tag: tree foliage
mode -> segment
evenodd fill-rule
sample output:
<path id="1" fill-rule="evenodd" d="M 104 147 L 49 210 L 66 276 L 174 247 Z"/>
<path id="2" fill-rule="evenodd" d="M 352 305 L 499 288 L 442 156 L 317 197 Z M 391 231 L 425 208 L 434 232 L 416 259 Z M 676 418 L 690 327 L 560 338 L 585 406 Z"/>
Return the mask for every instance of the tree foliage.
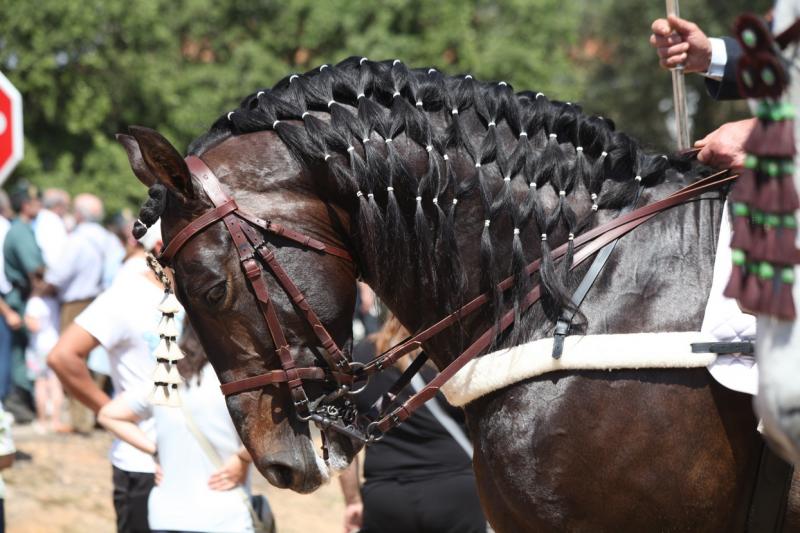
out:
<path id="1" fill-rule="evenodd" d="M 336 62 L 350 55 L 365 55 L 375 59 L 398 58 L 413 66 L 435 66 L 450 74 L 470 72 L 480 79 L 509 81 L 516 89 L 535 89 L 558 99 L 582 102 L 587 110 L 601 112 L 617 119 L 619 125 L 662 149 L 670 143 L 658 103 L 670 95 L 670 75 L 658 69 L 654 53 L 647 44 L 650 21 L 664 12 L 661 1 L 643 5 L 637 0 L 453 0 L 434 2 L 419 0 L 281 0 L 136 0 L 86 0 L 78 3 L 59 0 L 0 0 L 0 67 L 24 95 L 26 157 L 12 178 L 25 177 L 42 186 L 62 186 L 74 193 L 87 190 L 105 198 L 109 211 L 138 204 L 143 194 L 113 136 L 133 123 L 156 128 L 181 147 L 206 129 L 214 119 L 250 92 L 271 85 L 289 72 L 300 72 L 324 62 Z M 684 11 L 714 33 L 723 31 L 746 2 L 741 0 L 701 2 L 684 2 Z M 701 101 L 698 120 L 705 132 L 731 112 L 730 108 Z"/>

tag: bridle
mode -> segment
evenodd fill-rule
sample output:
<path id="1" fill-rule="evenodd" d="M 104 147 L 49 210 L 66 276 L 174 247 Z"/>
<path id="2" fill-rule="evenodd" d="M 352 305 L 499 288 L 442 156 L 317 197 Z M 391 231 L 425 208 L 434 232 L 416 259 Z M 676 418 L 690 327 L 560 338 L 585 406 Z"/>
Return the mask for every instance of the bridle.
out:
<path id="1" fill-rule="evenodd" d="M 328 395 L 311 404 L 302 381 L 316 381 L 331 382 L 337 385 L 336 398 L 349 391 L 355 381 L 354 374 L 359 365 L 349 361 L 308 303 L 305 297 L 275 258 L 273 251 L 269 249 L 263 232 L 291 241 L 306 249 L 335 256 L 354 264 L 349 252 L 243 211 L 222 189 L 219 180 L 200 157 L 188 156 L 185 161 L 190 171 L 199 181 L 214 207 L 184 227 L 169 243 L 159 258 L 162 265 L 169 265 L 189 240 L 216 222 L 223 221 L 235 245 L 241 267 L 255 296 L 278 355 L 282 368 L 221 385 L 222 393 L 228 396 L 278 383 L 286 383 L 298 416 L 302 419 L 323 422 L 325 417 L 318 411 L 324 398 L 329 402 L 335 398 Z M 297 310 L 311 327 L 323 349 L 321 353 L 328 368 L 316 366 L 298 367 L 291 354 L 289 345 L 279 320 L 265 280 L 265 267 L 270 271 L 291 300 Z M 353 418 L 352 414 L 339 418 Z"/>
<path id="2" fill-rule="evenodd" d="M 159 258 L 163 265 L 168 266 L 188 241 L 216 222 L 223 221 L 235 244 L 240 264 L 255 297 L 277 351 L 282 368 L 220 385 L 224 395 L 229 396 L 286 382 L 298 417 L 302 420 L 315 422 L 321 429 L 330 429 L 366 443 L 378 441 L 388 431 L 403 421 L 437 393 L 440 387 L 462 367 L 489 347 L 498 334 L 508 329 L 514 322 L 514 311 L 510 310 L 501 317 L 499 325 L 489 328 L 421 390 L 399 405 L 399 394 L 427 359 L 423 351 L 376 404 L 380 404 L 378 416 L 373 418 L 357 413 L 349 397 L 363 388 L 369 376 L 391 366 L 402 356 L 420 348 L 422 344 L 478 310 L 490 301 L 490 292 L 481 294 L 454 312 L 364 364 L 349 361 L 308 303 L 305 297 L 276 259 L 265 238 L 265 233 L 281 237 L 313 252 L 332 255 L 355 265 L 350 252 L 243 211 L 222 189 L 219 180 L 207 165 L 198 156 L 188 156 L 185 161 L 190 171 L 199 181 L 214 207 L 185 226 L 172 238 Z M 659 213 L 704 193 L 721 188 L 737 178 L 726 170 L 711 175 L 682 188 L 664 199 L 623 214 L 574 238 L 572 270 L 601 250 L 610 248 L 621 237 Z M 292 355 L 265 281 L 266 270 L 272 274 L 314 332 L 322 348 L 321 355 L 326 366 L 298 367 Z M 333 390 L 311 401 L 303 385 L 303 381 L 317 381 L 333 386 Z M 522 300 L 522 312 L 536 303 L 542 294 L 538 283 Z M 567 254 L 568 247 L 566 243 L 551 251 L 553 261 Z M 527 275 L 534 275 L 542 264 L 538 259 L 526 267 Z M 508 277 L 498 284 L 499 290 L 506 291 L 513 285 L 513 277 Z M 640 181 L 637 197 L 643 187 Z"/>

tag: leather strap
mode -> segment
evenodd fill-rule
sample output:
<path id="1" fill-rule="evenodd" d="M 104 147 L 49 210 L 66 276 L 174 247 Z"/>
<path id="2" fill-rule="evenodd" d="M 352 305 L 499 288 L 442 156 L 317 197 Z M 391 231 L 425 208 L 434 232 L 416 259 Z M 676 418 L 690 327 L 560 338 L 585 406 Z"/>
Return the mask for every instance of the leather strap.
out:
<path id="1" fill-rule="evenodd" d="M 692 353 L 735 354 L 741 354 L 750 355 L 755 353 L 755 346 L 754 342 L 748 341 L 744 341 L 740 342 L 716 342 L 694 343 L 691 344 Z"/>
<path id="2" fill-rule="evenodd" d="M 618 239 L 604 246 L 598 253 L 571 298 L 571 307 L 564 310 L 555 327 L 552 354 L 552 358 L 559 359 L 563 352 L 564 340 L 570 329 L 573 320 L 579 308 L 592 286 L 603 270 L 608 259 L 618 243 Z M 630 212 L 637 204 L 644 186 L 640 184 L 633 201 L 630 205 L 623 209 L 622 213 Z"/>
<path id="3" fill-rule="evenodd" d="M 238 211 L 237 215 L 252 224 L 275 235 L 297 243 L 305 247 L 319 252 L 323 252 L 343 258 L 353 262 L 352 257 L 348 251 L 323 242 L 270 221 L 265 220 L 245 212 Z"/>
<path id="4" fill-rule="evenodd" d="M 307 301 L 304 295 L 294 283 L 276 259 L 273 252 L 267 248 L 266 242 L 251 226 L 242 226 L 253 247 L 275 276 L 279 284 L 290 298 L 296 308 L 311 327 L 327 355 L 326 362 L 334 369 L 342 370 L 346 372 L 350 371 L 350 365 L 348 360 L 343 354 Z"/>
<path id="5" fill-rule="evenodd" d="M 183 228 L 175 237 L 171 239 L 168 245 L 159 256 L 159 261 L 163 264 L 168 264 L 175 256 L 180 249 L 193 237 L 207 227 L 223 218 L 238 209 L 235 200 L 229 199 L 211 210 L 206 212 Z"/>
<path id="6" fill-rule="evenodd" d="M 220 385 L 221 392 L 226 396 L 252 390 L 256 390 L 268 385 L 288 382 L 291 378 L 287 372 L 281 369 L 271 371 L 255 376 Z M 302 380 L 323 381 L 334 379 L 338 382 L 343 383 L 353 383 L 353 377 L 344 373 L 334 372 L 329 372 L 320 367 L 304 367 L 296 369 L 296 375 Z"/>

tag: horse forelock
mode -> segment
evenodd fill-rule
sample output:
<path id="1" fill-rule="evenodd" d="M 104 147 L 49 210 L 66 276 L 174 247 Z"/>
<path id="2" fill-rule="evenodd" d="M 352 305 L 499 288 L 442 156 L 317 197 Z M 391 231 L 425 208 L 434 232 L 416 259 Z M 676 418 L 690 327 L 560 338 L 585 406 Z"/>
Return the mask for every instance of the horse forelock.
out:
<path id="1" fill-rule="evenodd" d="M 458 203 L 477 195 L 484 215 L 476 221 L 458 220 L 458 224 L 480 223 L 481 292 L 493 289 L 502 277 L 513 274 L 516 280 L 510 299 L 516 307 L 531 285 L 523 267 L 534 257 L 542 256 L 541 280 L 549 317 L 569 304 L 568 271 L 552 261 L 549 250 L 559 244 L 552 237 L 575 235 L 595 225 L 597 209 L 618 209 L 632 201 L 640 182 L 647 187 L 661 182 L 676 159 L 646 154 L 637 142 L 614 129 L 613 122 L 602 117 L 585 115 L 576 103 L 551 101 L 541 93 L 527 91 L 516 93 L 506 82 L 484 83 L 469 75 L 446 76 L 434 68 L 410 69 L 397 60 L 377 62 L 354 56 L 334 66 L 325 64 L 304 74 L 285 77 L 272 88 L 257 91 L 244 98 L 238 108 L 221 116 L 207 133 L 192 143 L 190 153 L 201 154 L 229 136 L 272 129 L 303 166 L 328 173 L 356 215 L 359 255 L 376 259 L 374 278 L 384 271 L 396 278 L 398 268 L 412 268 L 448 294 L 450 307 L 461 300 L 465 277 L 456 244 Z M 503 237 L 495 229 L 510 221 L 513 230 L 510 262 L 497 257 L 496 248 Z M 576 192 L 593 202 L 580 214 L 574 208 Z M 502 311 L 503 295 L 493 290 L 493 307 L 497 317 Z M 562 262 L 571 263 L 571 250 Z"/>

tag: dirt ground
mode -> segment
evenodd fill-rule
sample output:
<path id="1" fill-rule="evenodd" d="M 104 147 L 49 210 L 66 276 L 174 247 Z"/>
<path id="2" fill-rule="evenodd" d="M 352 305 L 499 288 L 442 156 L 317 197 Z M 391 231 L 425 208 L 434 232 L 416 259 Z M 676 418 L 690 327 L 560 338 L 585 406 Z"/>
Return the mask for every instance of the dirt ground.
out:
<path id="1" fill-rule="evenodd" d="M 31 426 L 15 426 L 13 432 L 17 449 L 32 455 L 32 461 L 17 461 L 12 468 L 3 472 L 7 487 L 5 507 L 7 529 L 8 533 L 111 533 L 115 531 L 111 492 L 111 467 L 107 457 L 111 439 L 107 433 L 97 430 L 88 436 L 50 434 L 39 435 L 32 431 Z M 256 472 L 252 488 L 257 493 L 266 494 L 277 519 L 278 533 L 340 533 L 343 514 L 343 502 L 336 480 L 310 495 L 302 495 L 273 488 Z"/>

